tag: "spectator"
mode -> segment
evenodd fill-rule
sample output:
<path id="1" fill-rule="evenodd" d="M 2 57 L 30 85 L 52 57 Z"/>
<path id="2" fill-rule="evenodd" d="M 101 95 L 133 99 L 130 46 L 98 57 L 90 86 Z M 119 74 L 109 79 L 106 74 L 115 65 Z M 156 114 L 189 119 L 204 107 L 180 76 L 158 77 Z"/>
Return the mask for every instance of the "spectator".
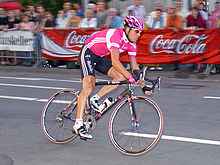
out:
<path id="1" fill-rule="evenodd" d="M 28 31 L 34 32 L 33 31 L 35 23 L 31 21 L 30 20 L 30 16 L 26 15 L 23 15 L 21 19 L 21 23 L 19 25 L 20 28 L 18 29 Z"/>
<path id="2" fill-rule="evenodd" d="M 198 8 L 194 7 L 191 8 L 191 13 L 193 14 L 188 15 L 186 19 L 187 19 L 187 25 L 188 29 L 195 31 L 196 30 L 201 30 L 205 29 L 206 25 L 206 20 L 204 20 L 199 11 Z"/>
<path id="3" fill-rule="evenodd" d="M 56 20 L 57 27 L 60 28 L 66 28 L 67 23 L 69 20 L 69 19 L 64 11 L 65 10 L 59 10 L 58 13 Z"/>
<path id="4" fill-rule="evenodd" d="M 104 23 L 103 28 L 123 28 L 123 19 L 119 16 L 118 15 L 118 10 L 115 8 L 110 8 L 108 11 L 109 14 L 105 21 L 105 25 Z"/>
<path id="5" fill-rule="evenodd" d="M 45 10 L 43 6 L 44 5 L 38 5 L 36 9 L 37 11 L 37 16 L 35 18 L 36 23 L 35 26 L 35 32 L 37 35 L 40 31 L 42 26 L 43 21 L 41 21 L 45 19 Z"/>
<path id="6" fill-rule="evenodd" d="M 165 25 L 166 21 L 165 23 L 166 19 L 162 16 L 162 10 L 161 9 L 157 9 L 156 12 L 156 17 L 154 17 L 150 26 L 151 29 L 163 29 Z"/>
<path id="7" fill-rule="evenodd" d="M 28 15 L 30 19 L 29 21 L 32 22 L 36 22 L 36 21 L 34 17 L 33 18 L 31 12 L 28 10 L 23 10 L 23 15 Z"/>
<path id="8" fill-rule="evenodd" d="M 77 17 L 78 16 L 82 18 L 84 17 L 84 15 L 83 10 L 82 10 L 80 5 L 78 4 L 80 3 L 74 3 L 74 9 L 75 9 L 77 13 Z"/>
<path id="9" fill-rule="evenodd" d="M 156 17 L 153 18 L 152 23 L 150 26 L 151 29 L 163 29 L 163 28 L 165 25 L 165 19 L 162 15 L 162 11 L 161 9 L 157 9 L 156 12 Z M 156 64 L 156 67 L 151 67 L 150 70 L 153 71 L 155 70 L 162 71 L 163 69 L 161 64 Z"/>
<path id="10" fill-rule="evenodd" d="M 0 7 L 0 29 L 1 31 L 6 29 L 8 19 L 5 13 L 5 12 L 4 8 Z M 1 57 L 1 61 L 0 61 L 2 65 L 6 65 L 9 64 L 8 58 Z M 6 53 L 6 51 L 2 50 L 0 50 L 0 56 L 7 56 Z"/>
<path id="11" fill-rule="evenodd" d="M 89 3 L 87 6 L 87 10 L 92 10 L 94 14 L 94 17 L 97 18 L 96 11 L 96 5 L 93 3 Z"/>
<path id="12" fill-rule="evenodd" d="M 173 30 L 175 32 L 179 32 L 179 29 L 180 31 L 183 27 L 182 24 L 182 20 L 181 16 L 176 13 L 176 8 L 172 6 L 171 7 L 170 9 L 169 9 L 167 18 L 165 27 L 164 28 L 164 29 Z M 179 70 L 180 68 L 179 69 L 179 64 L 174 64 L 174 69 L 172 70 Z"/>
<path id="13" fill-rule="evenodd" d="M 164 12 L 162 12 L 162 7 L 161 3 L 155 3 L 155 4 L 154 8 L 155 7 L 154 11 L 153 11 L 149 13 L 147 18 L 146 23 L 148 26 L 149 27 L 151 27 L 153 23 L 153 21 L 156 17 L 156 12 L 157 10 L 161 10 L 162 13 L 161 13 L 164 18 L 165 18 L 165 23 L 166 21 L 166 17 Z"/>
<path id="14" fill-rule="evenodd" d="M 0 7 L 0 30 L 1 30 L 6 28 L 6 24 L 8 20 L 8 16 L 7 18 L 4 8 Z"/>
<path id="15" fill-rule="evenodd" d="M 175 7 L 171 7 L 170 12 L 168 15 L 165 27 L 165 29 L 172 30 L 176 32 L 180 32 L 178 31 L 182 29 L 182 20 L 181 16 L 176 13 L 176 9 Z"/>
<path id="16" fill-rule="evenodd" d="M 20 20 L 17 20 L 16 18 L 15 11 L 13 10 L 9 11 L 8 12 L 8 21 L 6 27 L 7 28 L 3 31 L 7 32 L 9 31 L 18 30 L 19 28 L 19 26 Z M 14 57 L 13 62 L 11 65 L 14 66 L 18 64 L 17 62 L 17 58 L 16 57 L 18 54 L 18 52 L 14 51 L 12 52 L 11 53 L 12 53 Z M 10 52 L 9 51 L 5 51 L 8 53 L 6 53 L 8 57 L 10 55 Z"/>
<path id="17" fill-rule="evenodd" d="M 81 17 L 76 16 L 77 12 L 76 14 L 76 10 L 70 10 L 70 11 L 72 15 L 72 16 L 69 20 L 66 26 L 70 28 L 78 28 L 81 21 Z"/>
<path id="18" fill-rule="evenodd" d="M 31 17 L 34 18 L 37 16 L 37 13 L 34 6 L 33 5 L 29 5 L 27 8 L 27 9 L 30 13 Z"/>
<path id="19" fill-rule="evenodd" d="M 20 28 L 20 30 L 29 31 L 33 32 L 34 31 L 34 27 L 35 23 L 31 21 L 30 20 L 30 16 L 27 15 L 23 15 L 21 19 Z M 31 58 L 32 56 L 32 52 L 30 52 L 22 51 L 21 54 L 22 58 L 23 56 L 22 62 L 23 60 L 23 65 L 29 66 L 32 64 L 32 60 Z"/>
<path id="20" fill-rule="evenodd" d="M 41 23 L 42 19 L 46 18 L 45 17 L 45 10 L 43 6 L 44 5 L 38 5 L 36 9 L 37 9 L 37 17 L 36 15 L 35 20 L 39 25 Z"/>
<path id="21" fill-rule="evenodd" d="M 21 21 L 21 14 L 22 16 L 21 10 L 17 9 L 15 9 L 14 12 L 15 12 L 15 16 L 17 20 Z"/>
<path id="22" fill-rule="evenodd" d="M 84 15 L 85 15 L 85 18 L 83 18 L 80 24 L 80 27 L 83 28 L 97 28 L 97 18 L 94 17 L 94 12 L 91 10 L 87 10 Z"/>
<path id="23" fill-rule="evenodd" d="M 42 20 L 41 29 L 55 29 L 53 28 L 57 27 L 56 20 L 52 14 L 51 12 L 46 12 L 45 15 L 45 19 Z"/>
<path id="24" fill-rule="evenodd" d="M 194 7 L 192 7 L 191 10 L 191 14 L 186 18 L 187 20 L 187 25 L 188 29 L 192 30 L 192 32 L 199 30 L 201 30 L 205 29 L 206 25 L 206 20 L 204 20 L 199 11 L 198 8 Z M 194 69 L 196 66 L 196 70 L 192 71 L 195 73 L 199 73 L 198 72 L 202 71 L 202 69 L 203 65 L 199 64 L 200 65 L 193 65 Z"/>
<path id="25" fill-rule="evenodd" d="M 63 9 L 69 19 L 70 18 L 72 17 L 72 14 L 70 10 L 72 10 L 72 6 L 71 2 L 64 2 L 63 5 Z"/>
<path id="26" fill-rule="evenodd" d="M 185 29 L 187 26 L 186 21 L 187 23 L 186 18 L 189 14 L 189 11 L 187 9 L 183 9 L 183 4 L 181 0 L 180 1 L 176 1 L 175 4 L 177 12 L 177 14 L 181 16 L 182 18 L 183 28 Z"/>
<path id="27" fill-rule="evenodd" d="M 158 3 L 155 3 L 154 8 L 154 10 L 153 11 L 149 13 L 150 18 L 152 19 L 156 17 L 156 12 L 159 8 L 162 12 L 162 5 L 159 1 Z M 166 16 L 164 14 L 166 13 L 162 13 L 162 16 Z"/>
<path id="28" fill-rule="evenodd" d="M 219 18 L 220 20 L 220 2 L 216 2 L 215 5 L 215 10 L 211 12 L 211 14 L 209 18 L 211 25 L 211 27 L 212 29 L 217 27 L 217 22 Z"/>
<path id="29" fill-rule="evenodd" d="M 14 10 L 10 10 L 9 12 L 8 10 L 8 19 L 6 23 L 6 29 L 4 31 L 6 32 L 16 30 L 20 29 L 19 28 L 19 26 L 20 20 L 16 19 L 16 16 Z"/>
<path id="30" fill-rule="evenodd" d="M 133 5 L 129 6 L 123 11 L 122 16 L 125 17 L 127 16 L 129 12 L 127 11 L 132 10 L 133 10 L 133 15 L 136 16 L 137 16 L 143 20 L 145 20 L 147 15 L 146 16 L 146 11 L 143 5 L 141 5 L 142 1 L 143 0 L 133 0 Z"/>
<path id="31" fill-rule="evenodd" d="M 94 13 L 95 14 L 96 5 L 93 3 L 89 3 L 87 6 L 87 10 L 92 10 Z"/>
<path id="32" fill-rule="evenodd" d="M 106 9 L 105 11 L 105 2 L 102 0 L 98 0 L 96 4 L 96 15 L 98 23 L 97 24 L 97 28 L 102 28 L 102 27 L 105 23 L 106 17 L 107 19 L 108 13 Z"/>
<path id="33" fill-rule="evenodd" d="M 207 21 L 209 16 L 208 13 L 207 11 L 206 13 L 205 4 L 201 2 L 199 6 L 199 11 L 204 20 L 206 20 Z"/>

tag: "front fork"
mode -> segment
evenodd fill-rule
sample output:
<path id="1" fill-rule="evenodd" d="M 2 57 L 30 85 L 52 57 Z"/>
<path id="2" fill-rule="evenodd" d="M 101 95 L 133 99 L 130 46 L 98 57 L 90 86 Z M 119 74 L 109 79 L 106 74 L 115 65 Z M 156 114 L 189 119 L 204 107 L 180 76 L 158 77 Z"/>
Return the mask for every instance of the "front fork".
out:
<path id="1" fill-rule="evenodd" d="M 129 106 L 131 117 L 132 124 L 131 129 L 132 131 L 136 130 L 134 129 L 139 127 L 139 124 L 135 109 L 135 107 L 133 97 L 133 92 L 131 88 L 131 86 L 129 83 L 129 87 L 128 100 Z"/>

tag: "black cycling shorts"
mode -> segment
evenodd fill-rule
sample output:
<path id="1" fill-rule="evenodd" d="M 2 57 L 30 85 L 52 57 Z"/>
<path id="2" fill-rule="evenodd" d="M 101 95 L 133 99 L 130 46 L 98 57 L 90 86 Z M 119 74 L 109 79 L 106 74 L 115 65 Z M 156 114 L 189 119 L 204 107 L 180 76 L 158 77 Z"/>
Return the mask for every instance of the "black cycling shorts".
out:
<path id="1" fill-rule="evenodd" d="M 83 78 L 88 75 L 96 76 L 95 75 L 95 70 L 107 75 L 107 74 L 109 70 L 112 66 L 112 61 L 109 59 L 105 57 L 102 57 L 98 56 L 91 51 L 86 45 L 84 45 L 81 50 L 81 51 L 79 55 L 79 64 L 81 69 L 82 77 Z"/>

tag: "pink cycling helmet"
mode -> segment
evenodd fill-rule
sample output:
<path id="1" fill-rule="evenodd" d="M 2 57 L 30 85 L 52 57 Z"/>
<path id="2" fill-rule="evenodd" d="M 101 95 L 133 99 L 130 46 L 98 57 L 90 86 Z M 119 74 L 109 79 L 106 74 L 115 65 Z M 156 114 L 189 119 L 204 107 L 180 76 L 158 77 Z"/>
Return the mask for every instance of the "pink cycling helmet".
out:
<path id="1" fill-rule="evenodd" d="M 142 30 L 140 31 L 144 30 L 144 25 L 142 21 L 139 17 L 133 16 L 126 16 L 124 20 L 124 25 L 126 25 L 126 24 L 130 27 L 132 28 Z"/>

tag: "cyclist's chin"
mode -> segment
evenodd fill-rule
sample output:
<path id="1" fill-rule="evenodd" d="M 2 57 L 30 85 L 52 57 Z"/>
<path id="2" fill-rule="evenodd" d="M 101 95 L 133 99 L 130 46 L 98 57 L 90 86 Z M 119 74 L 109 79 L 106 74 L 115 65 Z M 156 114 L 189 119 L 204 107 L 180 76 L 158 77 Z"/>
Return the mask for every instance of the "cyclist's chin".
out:
<path id="1" fill-rule="evenodd" d="M 130 39 L 131 42 L 135 42 L 136 43 L 138 39 L 134 38 Z"/>
<path id="2" fill-rule="evenodd" d="M 139 40 L 137 39 L 139 38 L 135 39 L 132 41 L 136 43 L 138 41 Z"/>

